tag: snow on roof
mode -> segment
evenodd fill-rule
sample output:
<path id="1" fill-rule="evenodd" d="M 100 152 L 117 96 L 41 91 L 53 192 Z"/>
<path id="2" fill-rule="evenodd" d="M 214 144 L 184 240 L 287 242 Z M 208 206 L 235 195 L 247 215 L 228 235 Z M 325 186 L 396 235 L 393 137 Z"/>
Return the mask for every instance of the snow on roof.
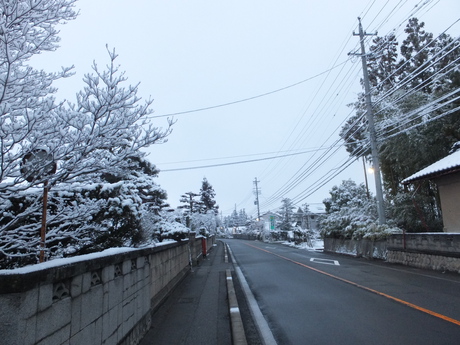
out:
<path id="1" fill-rule="evenodd" d="M 326 213 L 326 210 L 324 204 L 316 204 L 315 206 L 311 206 L 310 209 L 311 212 L 315 214 L 322 214 Z"/>
<path id="2" fill-rule="evenodd" d="M 451 154 L 432 164 L 412 175 L 402 181 L 403 184 L 406 184 L 416 180 L 426 179 L 438 174 L 447 172 L 454 169 L 460 169 L 460 150 L 459 150 Z"/>

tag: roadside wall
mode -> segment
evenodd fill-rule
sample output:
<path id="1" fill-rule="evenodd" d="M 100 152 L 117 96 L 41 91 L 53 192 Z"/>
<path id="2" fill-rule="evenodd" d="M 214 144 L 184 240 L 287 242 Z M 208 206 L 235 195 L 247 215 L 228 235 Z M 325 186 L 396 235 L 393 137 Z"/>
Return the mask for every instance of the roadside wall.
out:
<path id="1" fill-rule="evenodd" d="M 235 239 L 252 240 L 257 240 L 258 238 L 258 236 L 254 234 L 233 234 L 233 238 Z"/>
<path id="2" fill-rule="evenodd" d="M 189 270 L 191 248 L 201 247 L 201 238 L 196 240 L 192 233 L 190 240 L 142 249 L 116 248 L 99 253 L 91 254 L 63 260 L 55 260 L 15 270 L 0 270 L 0 343 L 12 345 L 61 345 L 138 344 L 151 325 L 151 314 L 177 283 L 178 284 Z M 195 253 L 195 265 L 202 254 L 200 250 Z"/>
<path id="3" fill-rule="evenodd" d="M 460 273 L 460 233 L 411 233 L 406 235 L 401 234 L 393 235 L 388 239 L 388 248 L 387 261 L 393 263 L 397 263 L 420 268 L 436 270 L 449 271 Z"/>
<path id="4" fill-rule="evenodd" d="M 394 234 L 385 240 L 380 241 L 360 240 L 351 240 L 324 238 L 324 251 L 372 259 L 383 259 L 390 263 L 395 263 L 415 267 L 434 270 L 451 271 L 460 273 L 460 233 L 436 233 L 424 233 Z"/>
<path id="5" fill-rule="evenodd" d="M 342 239 L 324 238 L 324 252 L 332 252 L 336 253 L 349 255 L 357 257 L 363 257 L 371 259 L 381 259 L 385 260 L 387 255 L 387 242 L 384 240 L 380 241 L 362 240 L 350 240 Z"/>

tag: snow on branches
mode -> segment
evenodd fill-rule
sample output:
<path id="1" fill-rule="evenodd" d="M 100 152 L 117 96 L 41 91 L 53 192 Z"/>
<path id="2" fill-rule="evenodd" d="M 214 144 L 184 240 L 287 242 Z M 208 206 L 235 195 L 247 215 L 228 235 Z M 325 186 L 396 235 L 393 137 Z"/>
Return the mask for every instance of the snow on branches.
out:
<path id="1" fill-rule="evenodd" d="M 49 204 L 49 231 L 47 237 L 54 251 L 47 254 L 74 253 L 102 242 L 101 238 L 116 239 L 112 245 L 133 244 L 141 237 L 140 220 L 145 212 L 162 206 L 167 194 L 152 181 L 158 172 L 154 166 L 145 161 L 142 149 L 156 143 L 165 142 L 174 121 L 169 119 L 164 129 L 152 125 L 147 117 L 152 114 L 152 99 L 142 101 L 137 95 L 139 84 L 124 86 L 127 79 L 116 64 L 116 52 L 107 48 L 109 62 L 103 70 L 94 63 L 92 72 L 85 75 L 83 89 L 77 93 L 76 103 L 57 103 L 52 95 L 56 90 L 52 85 L 55 80 L 72 76 L 72 68 L 64 68 L 58 74 L 39 71 L 28 65 L 28 60 L 36 54 L 57 49 L 59 40 L 56 25 L 76 18 L 74 7 L 76 0 L 0 0 L 0 266 L 9 267 L 34 262 L 38 247 L 43 187 L 51 188 Z M 25 158 L 38 151 L 45 153 L 57 168 L 52 174 L 44 174 L 43 170 L 49 162 L 38 162 L 24 174 Z"/>

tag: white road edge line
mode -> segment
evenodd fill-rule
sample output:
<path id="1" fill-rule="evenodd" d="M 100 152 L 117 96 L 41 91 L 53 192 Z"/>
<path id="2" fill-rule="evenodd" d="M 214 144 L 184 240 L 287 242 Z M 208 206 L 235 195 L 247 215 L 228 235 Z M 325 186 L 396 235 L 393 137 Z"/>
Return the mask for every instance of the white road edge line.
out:
<path id="1" fill-rule="evenodd" d="M 237 275 L 242 287 L 244 293 L 248 302 L 250 310 L 263 341 L 264 345 L 278 345 L 270 329 L 266 320 L 263 315 L 257 302 L 237 262 L 229 245 L 226 244 L 234 265 L 234 269 Z"/>

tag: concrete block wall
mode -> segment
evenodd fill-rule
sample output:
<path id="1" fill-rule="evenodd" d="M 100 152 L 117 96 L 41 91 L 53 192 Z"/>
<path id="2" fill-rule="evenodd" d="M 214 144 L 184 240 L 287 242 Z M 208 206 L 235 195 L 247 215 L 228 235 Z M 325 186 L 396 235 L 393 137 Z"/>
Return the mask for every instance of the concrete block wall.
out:
<path id="1" fill-rule="evenodd" d="M 388 239 L 388 247 L 397 250 L 411 250 L 421 252 L 443 255 L 441 254 L 453 255 L 457 254 L 460 255 L 460 233 L 409 233 L 405 234 L 397 234 L 391 235 Z"/>
<path id="2" fill-rule="evenodd" d="M 379 241 L 361 240 L 340 239 L 328 238 L 324 238 L 324 252 L 331 252 L 359 257 L 363 257 L 371 259 L 381 259 L 385 260 L 387 253 L 387 244 L 386 240 Z"/>
<path id="3" fill-rule="evenodd" d="M 53 261 L 24 269 L 0 271 L 0 343 L 11 345 L 64 345 L 137 344 L 150 327 L 152 311 L 189 270 L 189 243 L 185 241 L 157 247 L 123 251 L 113 254 L 80 256 L 77 260 L 63 261 L 53 266 Z"/>
<path id="4" fill-rule="evenodd" d="M 387 261 L 391 263 L 396 263 L 419 268 L 435 270 L 442 271 L 450 271 L 460 273 L 460 258 L 456 257 L 451 257 L 440 255 L 436 255 L 421 253 L 402 251 L 388 250 L 388 257 Z"/>
<path id="5" fill-rule="evenodd" d="M 460 273 L 460 233 L 410 233 L 408 234 L 399 234 L 391 235 L 388 241 L 388 248 L 387 261 L 393 263 L 397 263 L 414 267 L 444 271 L 451 271 Z"/>
<path id="6" fill-rule="evenodd" d="M 460 273 L 460 233 L 412 233 L 408 234 L 393 234 L 386 240 L 380 241 L 358 240 L 351 240 L 324 238 L 324 251 L 350 255 L 360 257 L 383 259 L 390 263 L 396 263 L 426 269 L 457 272 Z"/>

